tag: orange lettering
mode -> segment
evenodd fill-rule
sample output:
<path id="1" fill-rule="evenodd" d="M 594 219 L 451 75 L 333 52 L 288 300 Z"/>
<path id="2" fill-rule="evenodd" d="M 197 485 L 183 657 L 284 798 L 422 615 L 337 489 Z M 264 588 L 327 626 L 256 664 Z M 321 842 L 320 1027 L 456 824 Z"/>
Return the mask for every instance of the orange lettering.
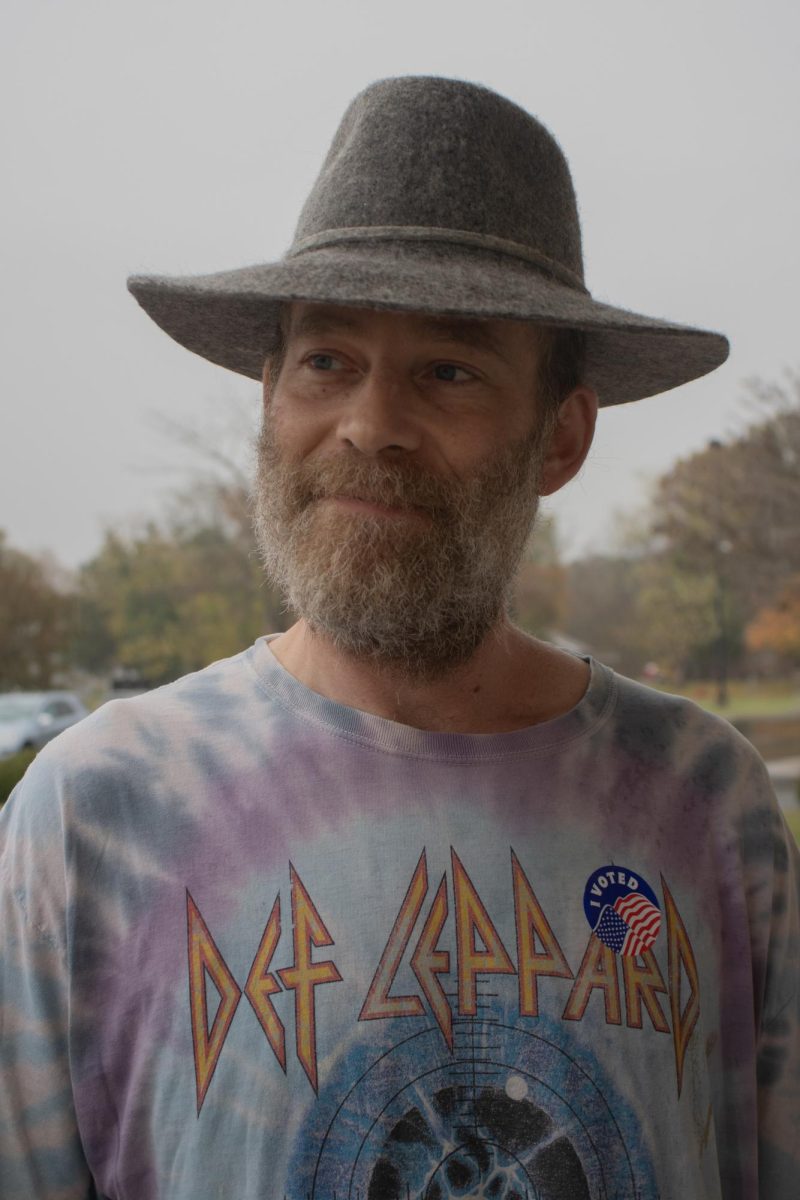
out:
<path id="1" fill-rule="evenodd" d="M 265 1033 L 272 1049 L 282 1069 L 286 1072 L 285 1030 L 269 997 L 281 990 L 279 982 L 268 970 L 271 960 L 280 938 L 281 930 L 280 899 L 278 895 L 275 901 L 249 974 L 244 990 Z"/>
<path id="2" fill-rule="evenodd" d="M 573 979 L 573 974 L 549 923 L 517 858 L 511 850 L 517 944 L 519 990 L 519 1009 L 521 1015 L 534 1017 L 538 1015 L 538 975 Z M 536 951 L 536 939 L 537 935 L 544 948 L 543 952 Z"/>
<path id="3" fill-rule="evenodd" d="M 359 1020 L 414 1016 L 424 1015 L 424 1009 L 419 996 L 390 996 L 389 992 L 402 959 L 428 889 L 425 851 L 423 850 L 402 904 L 396 918 L 359 1016 Z"/>
<path id="4" fill-rule="evenodd" d="M 667 994 L 667 989 L 657 962 L 651 949 L 647 949 L 640 956 L 643 965 L 638 965 L 637 956 L 631 955 L 622 956 L 623 979 L 625 992 L 627 1026 L 634 1028 L 643 1028 L 642 1007 L 643 1002 L 654 1028 L 659 1032 L 670 1033 L 669 1026 L 657 998 L 657 993 Z"/>
<path id="5" fill-rule="evenodd" d="M 190 991 L 190 1006 L 195 1068 L 197 1111 L 198 1117 L 241 995 L 240 991 L 187 888 L 187 931 Z M 207 983 L 210 979 L 220 998 L 210 1030 L 209 1028 L 207 997 Z"/>
<path id="6" fill-rule="evenodd" d="M 592 992 L 596 987 L 604 991 L 605 1017 L 607 1023 L 617 1025 L 621 1024 L 621 1005 L 615 953 L 592 933 L 589 939 L 585 953 L 563 1014 L 563 1020 L 582 1020 Z"/>
<path id="7" fill-rule="evenodd" d="M 446 876 L 443 876 L 411 960 L 411 966 L 427 999 L 436 1020 L 451 1051 L 453 1047 L 452 1012 L 446 996 L 437 977 L 450 971 L 450 952 L 435 949 L 448 914 Z"/>
<path id="8" fill-rule="evenodd" d="M 458 986 L 459 1008 L 461 1015 L 475 1015 L 477 1010 L 477 977 L 481 974 L 498 973 L 515 974 L 515 968 L 476 890 L 455 851 L 451 847 L 456 921 L 456 938 L 458 965 Z M 486 949 L 480 950 L 476 943 L 476 933 Z"/>
<path id="9" fill-rule="evenodd" d="M 678 1097 L 681 1093 L 686 1052 L 700 1012 L 699 993 L 699 979 L 695 957 L 685 926 L 663 875 L 661 879 L 664 897 L 667 926 L 669 991 L 676 1070 Z M 685 1005 L 681 1008 L 681 966 L 689 983 L 689 993 Z"/>
<path id="10" fill-rule="evenodd" d="M 318 1088 L 316 1034 L 315 990 L 320 985 L 338 981 L 342 978 L 333 961 L 313 962 L 311 948 L 334 945 L 333 940 L 294 868 L 290 862 L 291 895 L 293 923 L 293 965 L 277 972 L 284 987 L 295 992 L 296 1053 L 315 1092 Z"/>

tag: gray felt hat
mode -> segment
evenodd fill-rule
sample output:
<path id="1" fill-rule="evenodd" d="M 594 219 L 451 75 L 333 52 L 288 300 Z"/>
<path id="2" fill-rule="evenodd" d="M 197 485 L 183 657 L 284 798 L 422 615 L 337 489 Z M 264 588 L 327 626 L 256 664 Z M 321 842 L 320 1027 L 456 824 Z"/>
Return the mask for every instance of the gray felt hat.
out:
<path id="1" fill-rule="evenodd" d="M 292 245 L 281 261 L 206 275 L 182 277 L 132 276 L 127 286 L 148 314 L 176 341 L 211 361 L 253 378 L 261 378 L 265 356 L 275 344 L 281 302 L 296 300 L 477 318 L 509 318 L 584 330 L 587 336 L 586 381 L 597 390 L 602 405 L 618 404 L 662 392 L 712 371 L 727 358 L 728 342 L 721 334 L 670 323 L 594 301 L 584 285 L 579 219 L 567 161 L 551 134 L 533 117 L 495 92 L 471 83 L 435 77 L 385 79 L 367 88 L 349 105 L 302 213 Z"/>

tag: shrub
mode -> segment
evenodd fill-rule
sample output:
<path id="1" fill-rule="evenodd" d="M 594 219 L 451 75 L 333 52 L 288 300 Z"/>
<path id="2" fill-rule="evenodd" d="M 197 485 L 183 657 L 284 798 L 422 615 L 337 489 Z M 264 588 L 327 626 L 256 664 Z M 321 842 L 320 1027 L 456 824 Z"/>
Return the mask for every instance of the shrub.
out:
<path id="1" fill-rule="evenodd" d="M 790 830 L 800 846 L 800 808 L 792 808 L 785 811 L 786 820 Z"/>
<path id="2" fill-rule="evenodd" d="M 16 784 L 22 777 L 28 766 L 35 756 L 36 751 L 30 748 L 19 751 L 15 754 L 0 761 L 0 805 L 4 804 Z"/>

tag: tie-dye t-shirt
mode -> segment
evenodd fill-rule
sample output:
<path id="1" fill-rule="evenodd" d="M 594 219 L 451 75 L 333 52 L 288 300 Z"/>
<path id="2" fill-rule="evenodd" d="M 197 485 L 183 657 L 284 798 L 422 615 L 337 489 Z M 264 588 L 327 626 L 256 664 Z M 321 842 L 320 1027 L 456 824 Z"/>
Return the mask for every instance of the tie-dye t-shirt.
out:
<path id="1" fill-rule="evenodd" d="M 403 1200 L 484 1197 L 490 1200 L 796 1199 L 800 1193 L 797 858 L 756 753 L 724 722 L 593 665 L 589 692 L 569 714 L 525 730 L 495 736 L 423 732 L 350 709 L 309 691 L 280 667 L 264 638 L 246 652 L 141 698 L 110 703 L 41 752 L 2 817 L 2 1023 L 4 1070 L 0 1108 L 0 1195 L 6 1200 L 100 1196 L 131 1200 Z"/>

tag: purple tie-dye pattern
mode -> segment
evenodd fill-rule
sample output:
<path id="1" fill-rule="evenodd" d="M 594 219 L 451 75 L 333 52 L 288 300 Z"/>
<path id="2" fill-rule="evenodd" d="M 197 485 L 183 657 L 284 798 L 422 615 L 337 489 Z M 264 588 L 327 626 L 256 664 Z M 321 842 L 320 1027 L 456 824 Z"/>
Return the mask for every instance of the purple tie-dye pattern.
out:
<path id="1" fill-rule="evenodd" d="M 643 1028 L 608 1022 L 597 987 L 581 1020 L 563 1020 L 571 980 L 540 978 L 541 1012 L 526 1024 L 544 1031 L 601 1083 L 639 1177 L 639 1194 L 789 1200 L 797 1188 L 800 1051 L 797 855 L 780 820 L 762 765 L 733 730 L 689 704 L 617 678 L 595 663 L 590 691 L 573 712 L 530 730 L 490 737 L 422 733 L 351 710 L 310 693 L 279 668 L 264 640 L 246 653 L 135 701 L 112 703 L 42 752 L 0 820 L 0 897 L 4 1086 L 0 1101 L 0 1194 L 5 1200 L 100 1195 L 151 1200 L 202 1194 L 301 1199 L 310 1190 L 321 1126 L 392 1031 L 395 1044 L 432 1018 L 409 963 L 428 905 L 455 846 L 506 948 L 517 945 L 508 851 L 519 857 L 575 976 L 590 935 L 580 904 L 586 878 L 603 862 L 631 863 L 655 886 L 662 875 L 677 901 L 698 966 L 701 1016 L 688 1041 L 681 1094 L 677 1095 L 673 1039 L 657 1033 L 646 1014 Z M 315 963 L 334 959 L 343 982 L 318 988 L 319 1097 L 315 1097 L 294 1049 L 292 996 L 285 989 L 272 998 L 287 1031 L 287 1067 L 284 1075 L 242 994 L 198 1116 L 187 968 L 186 888 L 190 892 L 234 979 L 243 988 L 277 894 L 283 903 L 283 930 L 271 971 L 291 964 L 290 861 L 308 889 L 333 941 L 312 951 Z M 419 997 L 426 1016 L 357 1021 L 414 866 L 426 849 L 430 891 L 390 994 Z M 370 1200 L 392 1195 L 386 1173 L 410 1171 L 408 1153 L 388 1129 L 371 1184 Z M 515 976 L 492 975 L 490 989 L 509 1024 L 518 1025 Z M 505 1109 L 486 1094 L 479 1105 L 485 1132 Z M 557 1196 L 547 1174 L 539 1147 L 539 1194 Z M 663 929 L 654 947 L 666 981 L 669 964 Z M 445 1122 L 447 1088 L 425 1100 Z M 563 1185 L 578 1168 L 565 1150 L 558 1168 Z M 481 1161 L 477 1149 L 461 1149 L 463 1171 Z M 512 1100 L 524 1086 L 514 1077 L 505 1085 Z M 455 987 L 456 947 L 451 950 L 450 991 Z"/>

